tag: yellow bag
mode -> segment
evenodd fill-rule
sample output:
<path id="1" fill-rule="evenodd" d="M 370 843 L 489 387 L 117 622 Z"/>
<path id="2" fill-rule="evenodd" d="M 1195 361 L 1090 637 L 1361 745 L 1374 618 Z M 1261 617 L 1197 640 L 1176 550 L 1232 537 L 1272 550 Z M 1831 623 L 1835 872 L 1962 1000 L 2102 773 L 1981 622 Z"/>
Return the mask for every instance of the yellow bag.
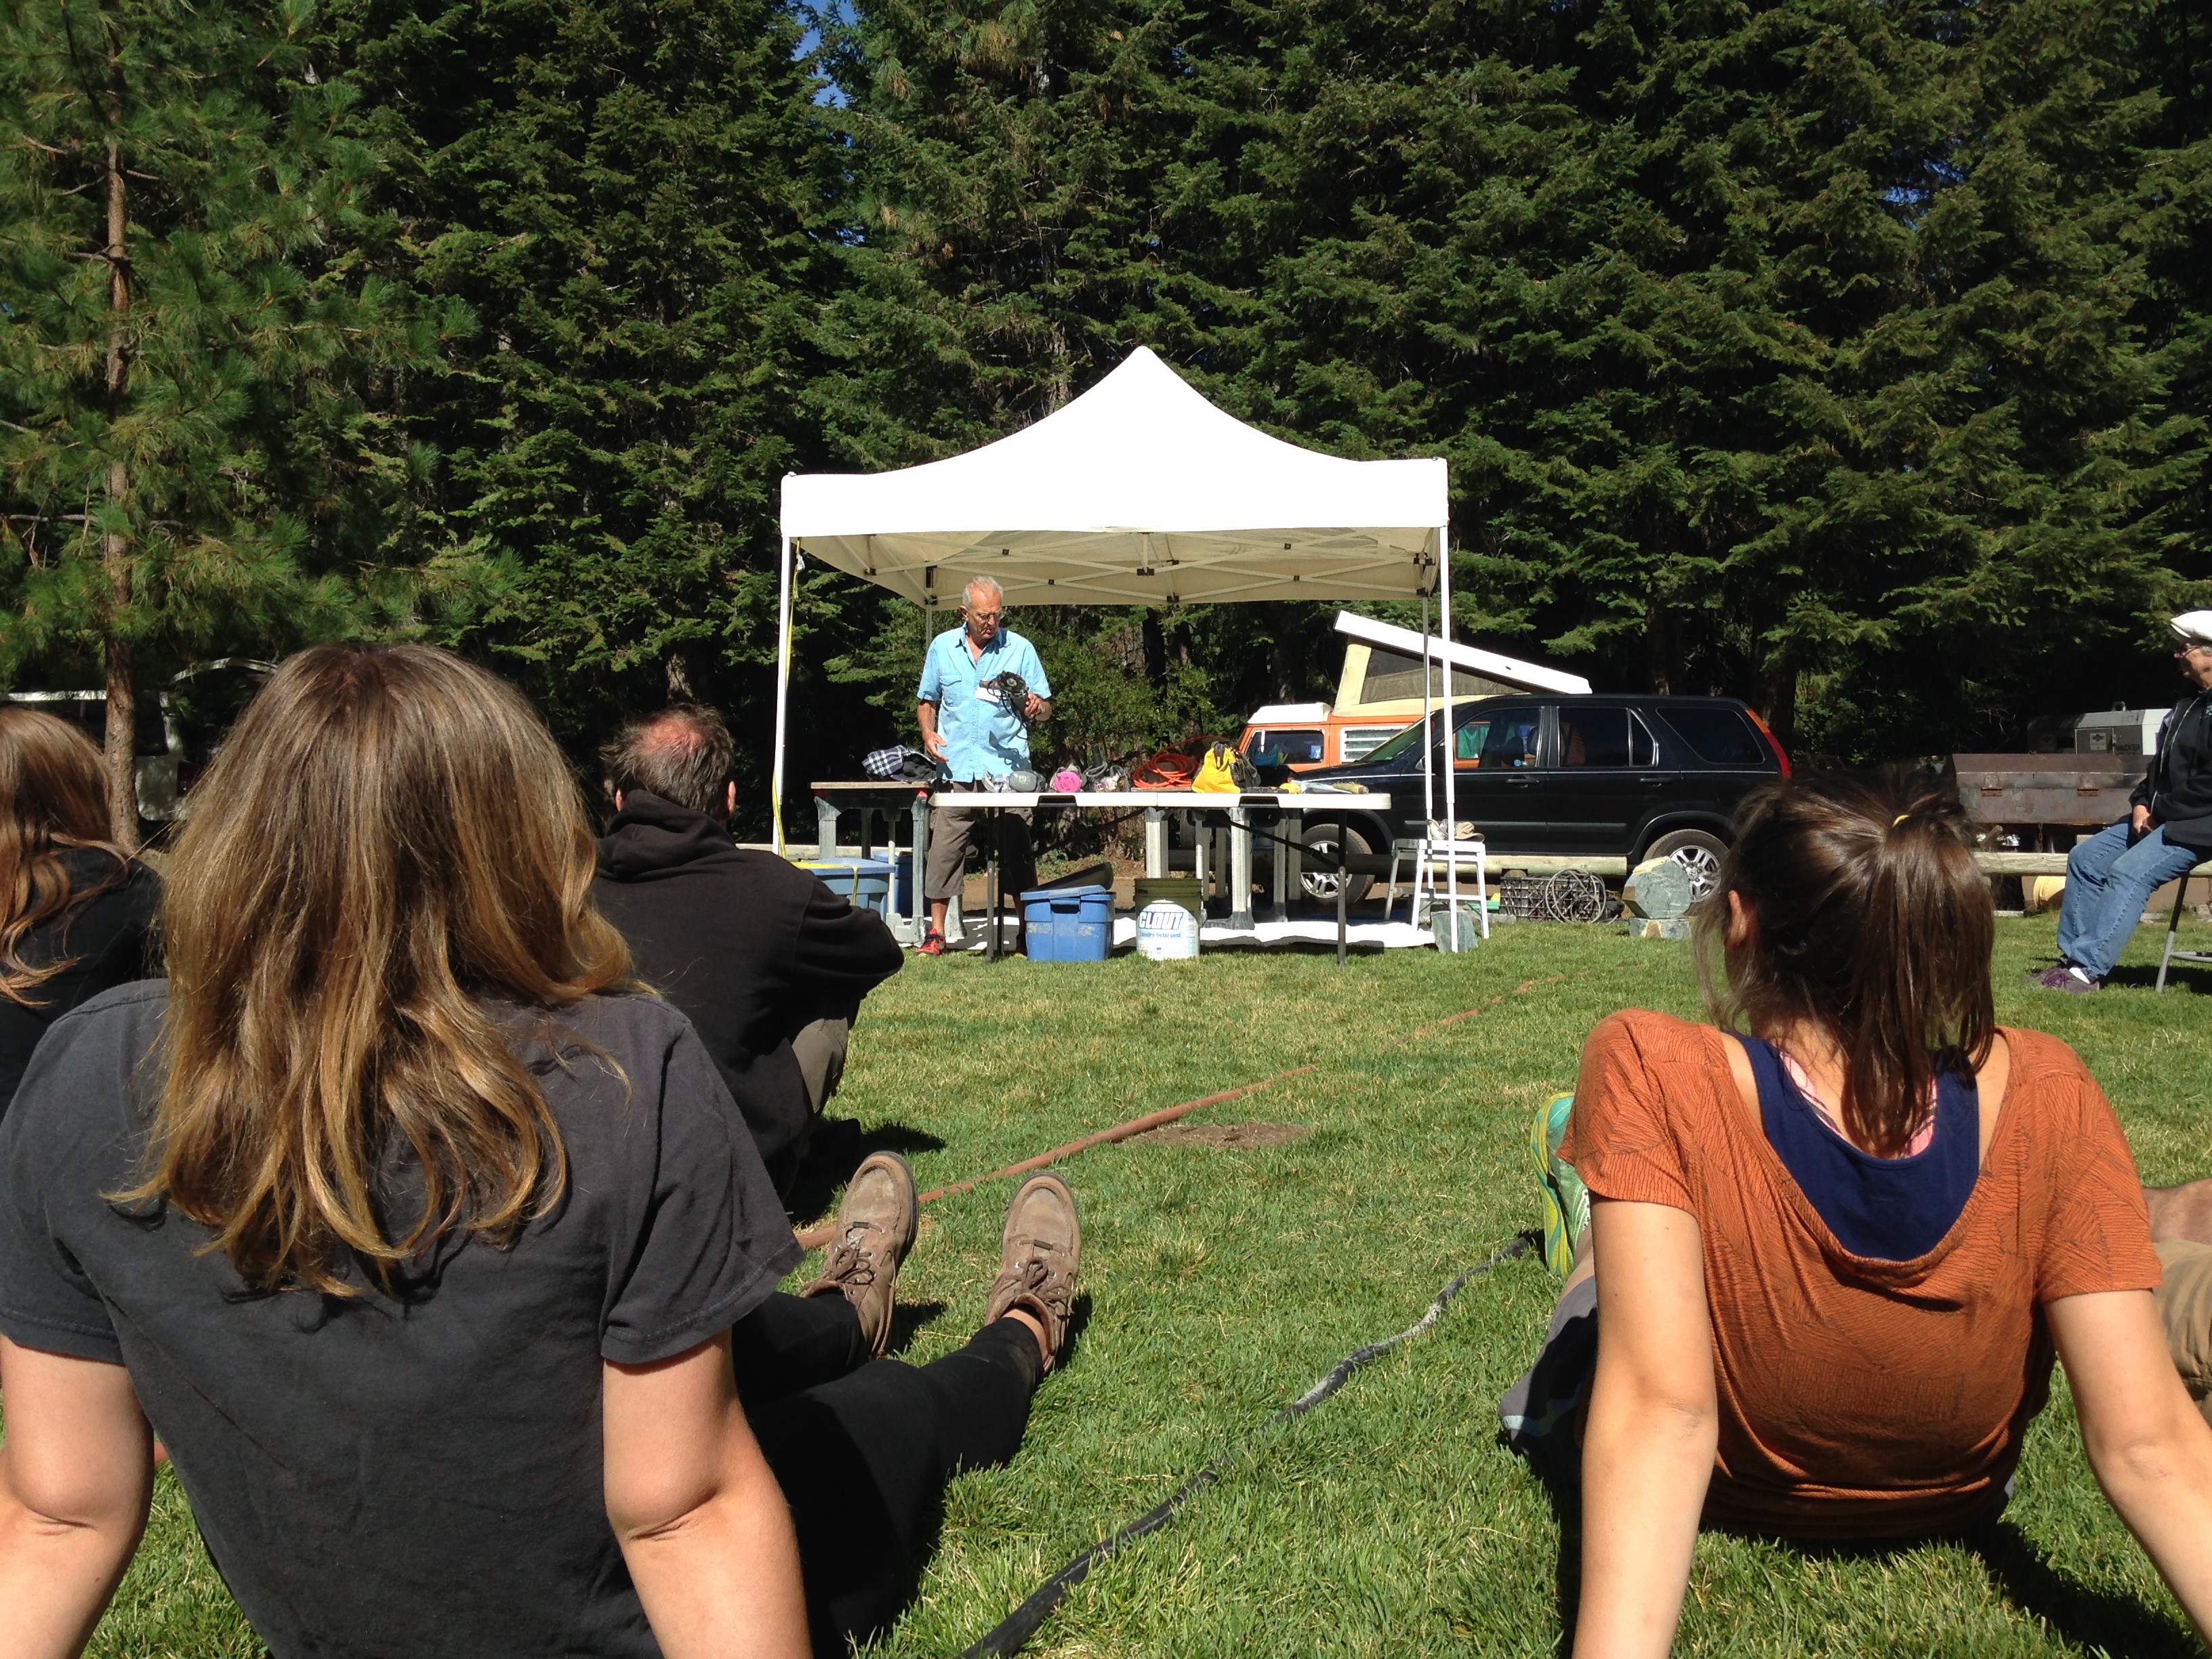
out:
<path id="1" fill-rule="evenodd" d="M 1226 742 L 1216 742 L 1208 746 L 1190 788 L 1197 792 L 1217 793 L 1241 793 L 1244 786 L 1237 776 L 1237 769 L 1242 760 L 1236 750 Z"/>

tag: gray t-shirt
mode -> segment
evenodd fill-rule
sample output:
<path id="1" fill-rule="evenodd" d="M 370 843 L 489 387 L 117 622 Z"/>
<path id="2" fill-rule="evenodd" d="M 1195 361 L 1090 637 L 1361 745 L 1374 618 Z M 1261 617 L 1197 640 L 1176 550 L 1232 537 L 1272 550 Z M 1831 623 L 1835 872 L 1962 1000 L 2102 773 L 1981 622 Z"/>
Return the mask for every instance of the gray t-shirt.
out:
<path id="1" fill-rule="evenodd" d="M 560 1013 L 560 1062 L 543 1040 L 517 1038 L 562 1130 L 570 1166 L 566 1200 L 504 1250 L 449 1241 L 398 1295 L 252 1294 L 199 1226 L 173 1212 L 137 1219 L 101 1195 L 136 1185 L 152 1103 L 159 1097 L 164 983 L 149 981 L 102 994 L 52 1025 L 0 1127 L 0 1330 L 22 1346 L 125 1364 L 153 1426 L 172 1455 L 214 1561 L 276 1659 L 301 1656 L 658 1655 L 603 1507 L 601 1360 L 644 1363 L 684 1352 L 755 1309 L 801 1255 L 742 1119 L 689 1024 L 666 1005 L 642 996 L 595 996 Z"/>

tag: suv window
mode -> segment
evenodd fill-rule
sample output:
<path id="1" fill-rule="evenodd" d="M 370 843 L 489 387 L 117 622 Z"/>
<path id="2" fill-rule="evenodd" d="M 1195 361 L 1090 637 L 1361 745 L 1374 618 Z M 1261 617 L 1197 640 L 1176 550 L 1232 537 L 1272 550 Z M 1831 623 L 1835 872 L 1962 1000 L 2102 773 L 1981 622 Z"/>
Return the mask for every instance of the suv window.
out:
<path id="1" fill-rule="evenodd" d="M 1485 718 L 1463 722 L 1457 729 L 1455 753 L 1456 760 L 1474 763 L 1478 768 L 1515 769 L 1535 766 L 1540 722 L 1536 708 L 1503 710 Z"/>
<path id="2" fill-rule="evenodd" d="M 1587 708 L 1562 704 L 1559 710 L 1560 761 L 1562 766 L 1621 768 L 1658 765 L 1659 749 L 1649 729 L 1633 710 L 1620 708 Z"/>
<path id="3" fill-rule="evenodd" d="M 1670 706 L 1664 709 L 1665 720 L 1703 761 L 1711 765 L 1765 767 L 1771 759 L 1754 730 L 1740 711 L 1726 706 Z"/>

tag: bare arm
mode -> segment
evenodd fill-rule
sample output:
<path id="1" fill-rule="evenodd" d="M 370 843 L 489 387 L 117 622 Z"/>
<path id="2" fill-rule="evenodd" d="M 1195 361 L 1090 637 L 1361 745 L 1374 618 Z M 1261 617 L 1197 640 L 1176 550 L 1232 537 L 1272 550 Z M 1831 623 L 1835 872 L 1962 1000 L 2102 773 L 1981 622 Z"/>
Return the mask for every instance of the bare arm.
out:
<path id="1" fill-rule="evenodd" d="M 2045 1311 L 2075 1397 L 2085 1450 L 2106 1495 L 2156 1565 L 2202 1637 L 2212 1640 L 2212 1431 L 2189 1397 L 2172 1362 L 2149 1291 L 2082 1294 L 2052 1301 Z"/>
<path id="2" fill-rule="evenodd" d="M 922 702 L 918 704 L 917 717 L 925 750 L 930 757 L 940 763 L 946 761 L 947 753 L 944 741 L 938 730 L 939 704 L 929 702 Z"/>
<path id="3" fill-rule="evenodd" d="M 6 1403 L 7 1438 L 0 1451 L 0 1607 L 6 1607 L 10 1659 L 59 1659 L 79 1653 L 88 1641 L 136 1551 L 149 1512 L 154 1470 L 152 1435 L 123 1366 L 22 1347 L 0 1336 L 0 1389 Z"/>
<path id="4" fill-rule="evenodd" d="M 1668 1653 L 1688 1579 L 1698 1520 L 1715 1459 L 1717 1416 L 1711 1329 L 1697 1221 L 1686 1212 L 1650 1204 L 1597 1200 L 1592 1205 L 1591 1242 L 1595 1250 L 1601 1342 L 1583 1451 L 1583 1575 L 1574 1652 L 1577 1659 L 1623 1659 Z"/>
<path id="5" fill-rule="evenodd" d="M 666 1658 L 805 1659 L 811 1650 L 795 1536 L 781 1489 L 762 1455 L 735 1394 L 726 1333 L 681 1354 L 647 1366 L 603 1365 L 604 1480 L 608 1515 L 655 1636 Z"/>

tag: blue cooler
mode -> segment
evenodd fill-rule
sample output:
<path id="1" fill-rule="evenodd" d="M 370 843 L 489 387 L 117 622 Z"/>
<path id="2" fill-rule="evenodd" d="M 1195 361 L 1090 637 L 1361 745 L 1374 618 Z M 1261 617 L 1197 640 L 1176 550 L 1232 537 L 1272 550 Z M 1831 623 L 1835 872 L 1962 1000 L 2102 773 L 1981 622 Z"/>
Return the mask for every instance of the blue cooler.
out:
<path id="1" fill-rule="evenodd" d="M 1110 887 L 1092 885 L 1072 888 L 1031 890 L 1020 894 L 1025 921 L 1028 957 L 1036 961 L 1076 962 L 1103 962 L 1109 954 L 1113 927 L 1113 896 Z"/>
<path id="2" fill-rule="evenodd" d="M 884 915 L 893 870 L 890 861 L 873 858 L 826 860 L 797 860 L 799 866 L 813 873 L 835 893 L 856 907 Z"/>

